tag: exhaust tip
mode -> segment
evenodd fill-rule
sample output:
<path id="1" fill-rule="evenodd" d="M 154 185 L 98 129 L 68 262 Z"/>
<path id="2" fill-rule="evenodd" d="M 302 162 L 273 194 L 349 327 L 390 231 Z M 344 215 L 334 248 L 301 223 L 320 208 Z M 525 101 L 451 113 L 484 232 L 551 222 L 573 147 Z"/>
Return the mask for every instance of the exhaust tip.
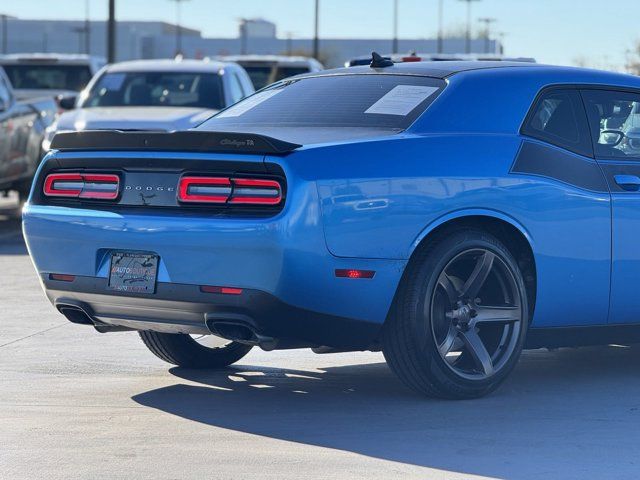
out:
<path id="1" fill-rule="evenodd" d="M 257 337 L 254 331 L 246 325 L 229 322 L 209 322 L 208 327 L 212 332 L 227 339 L 240 342 L 249 343 L 257 343 Z"/>
<path id="2" fill-rule="evenodd" d="M 235 342 L 256 346 L 258 346 L 266 351 L 274 350 L 278 347 L 279 341 L 274 338 L 265 336 L 258 333 L 250 326 L 241 322 L 225 320 L 217 320 L 209 319 L 206 323 L 207 327 L 213 334 Z"/>
<path id="3" fill-rule="evenodd" d="M 94 326 L 94 323 L 90 316 L 79 306 L 63 304 L 57 304 L 56 307 L 60 313 L 64 315 L 70 322 L 77 324 L 90 325 Z"/>

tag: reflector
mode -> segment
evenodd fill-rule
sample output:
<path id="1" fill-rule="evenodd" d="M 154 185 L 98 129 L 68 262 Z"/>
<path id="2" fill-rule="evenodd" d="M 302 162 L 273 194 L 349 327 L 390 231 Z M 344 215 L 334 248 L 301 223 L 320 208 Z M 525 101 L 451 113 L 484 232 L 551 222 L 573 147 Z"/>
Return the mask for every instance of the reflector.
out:
<path id="1" fill-rule="evenodd" d="M 201 286 L 200 288 L 201 292 L 206 293 L 212 293 L 232 295 L 238 295 L 242 294 L 243 290 L 239 288 L 228 287 L 210 286 Z"/>
<path id="2" fill-rule="evenodd" d="M 336 269 L 335 272 L 336 277 L 344 278 L 359 279 L 370 279 L 374 277 L 376 271 L 369 270 L 347 269 Z"/>
<path id="3" fill-rule="evenodd" d="M 74 275 L 62 274 L 55 274 L 53 273 L 48 276 L 52 280 L 68 282 L 72 282 L 76 280 Z"/>

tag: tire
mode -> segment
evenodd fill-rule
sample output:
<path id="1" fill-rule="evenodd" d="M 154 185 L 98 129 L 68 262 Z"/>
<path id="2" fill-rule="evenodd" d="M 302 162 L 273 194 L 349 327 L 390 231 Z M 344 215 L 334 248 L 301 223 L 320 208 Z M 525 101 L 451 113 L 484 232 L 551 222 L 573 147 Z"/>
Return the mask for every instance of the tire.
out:
<path id="1" fill-rule="evenodd" d="M 226 346 L 212 347 L 203 346 L 190 335 L 184 334 L 173 334 L 148 331 L 140 331 L 139 334 L 146 347 L 159 358 L 171 364 L 186 368 L 203 369 L 213 369 L 226 367 L 240 360 L 251 350 L 251 346 L 235 342 L 229 342 Z M 216 338 L 210 335 L 205 336 Z"/>
<path id="2" fill-rule="evenodd" d="M 495 390 L 506 378 L 516 365 L 523 347 L 528 325 L 529 315 L 526 290 L 522 274 L 515 259 L 505 246 L 491 234 L 478 229 L 459 229 L 445 232 L 422 247 L 411 260 L 400 286 L 389 317 L 383 329 L 382 345 L 385 358 L 390 367 L 405 384 L 417 392 L 432 397 L 450 399 L 467 399 L 481 397 Z"/>

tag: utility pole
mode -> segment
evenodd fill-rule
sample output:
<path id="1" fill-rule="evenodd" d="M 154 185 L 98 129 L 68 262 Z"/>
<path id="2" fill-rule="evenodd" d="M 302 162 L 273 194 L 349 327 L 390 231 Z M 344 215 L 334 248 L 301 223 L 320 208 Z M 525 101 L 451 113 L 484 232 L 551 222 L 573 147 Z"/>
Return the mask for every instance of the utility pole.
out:
<path id="1" fill-rule="evenodd" d="M 1 14 L 0 17 L 2 20 L 2 53 L 4 54 L 8 53 L 8 15 L 4 14 Z"/>
<path id="2" fill-rule="evenodd" d="M 315 5 L 314 28 L 313 51 L 313 57 L 318 61 L 319 53 L 319 0 L 315 0 Z"/>
<path id="3" fill-rule="evenodd" d="M 471 6 L 472 2 L 481 0 L 459 0 L 467 3 L 467 21 L 466 38 L 465 53 L 470 54 L 471 52 L 471 22 L 472 24 Z"/>
<path id="4" fill-rule="evenodd" d="M 444 36 L 443 27 L 443 0 L 439 0 L 438 9 L 438 26 L 437 49 L 437 53 L 442 54 L 444 50 L 443 41 L 443 34 Z"/>
<path id="5" fill-rule="evenodd" d="M 90 53 L 90 38 L 91 34 L 90 21 L 90 0 L 85 0 L 85 21 L 84 32 L 85 48 L 85 52 L 88 56 Z"/>
<path id="6" fill-rule="evenodd" d="M 496 53 L 503 55 L 504 53 L 504 40 L 506 33 L 507 32 L 498 32 L 497 36 L 499 37 L 499 46 L 496 42 Z"/>
<path id="7" fill-rule="evenodd" d="M 182 38 L 181 17 L 181 3 L 188 0 L 170 0 L 176 2 L 176 55 L 182 55 Z"/>
<path id="8" fill-rule="evenodd" d="M 240 39 L 241 43 L 240 50 L 241 55 L 243 55 L 247 54 L 247 45 L 248 41 L 247 26 L 247 19 L 242 18 L 241 20 L 240 18 Z"/>
<path id="9" fill-rule="evenodd" d="M 114 63 L 116 59 L 116 32 L 115 9 L 115 0 L 109 0 L 108 5 L 108 11 L 107 34 L 107 59 L 108 63 Z"/>
<path id="10" fill-rule="evenodd" d="M 392 53 L 397 54 L 399 49 L 398 46 L 398 0 L 394 0 L 394 4 L 393 25 L 393 40 Z"/>
<path id="11" fill-rule="evenodd" d="M 490 53 L 490 29 L 491 24 L 496 22 L 497 20 L 496 18 L 485 17 L 477 19 L 478 21 L 485 24 L 484 36 L 485 38 L 484 53 Z"/>

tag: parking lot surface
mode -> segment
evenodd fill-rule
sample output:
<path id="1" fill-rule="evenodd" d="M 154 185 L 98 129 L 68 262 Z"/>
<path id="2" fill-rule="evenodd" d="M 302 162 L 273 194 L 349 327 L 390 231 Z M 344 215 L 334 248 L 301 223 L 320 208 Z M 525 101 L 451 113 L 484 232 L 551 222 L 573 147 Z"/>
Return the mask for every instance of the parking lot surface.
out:
<path id="1" fill-rule="evenodd" d="M 611 347 L 526 352 L 511 378 L 498 392 L 481 400 L 449 402 L 424 399 L 407 390 L 389 371 L 380 353 L 349 353 L 319 356 L 307 351 L 264 352 L 255 349 L 236 366 L 223 371 L 207 372 L 170 368 L 147 351 L 135 333 L 98 334 L 91 328 L 69 324 L 44 298 L 20 235 L 17 207 L 11 201 L 0 200 L 0 304 L 3 310 L 0 343 L 0 479 L 52 479 L 174 479 L 183 478 L 259 479 L 342 478 L 356 479 L 425 478 L 447 479 L 492 478 L 528 479 L 539 478 L 638 478 L 640 469 L 637 453 L 640 437 L 640 348 Z"/>

